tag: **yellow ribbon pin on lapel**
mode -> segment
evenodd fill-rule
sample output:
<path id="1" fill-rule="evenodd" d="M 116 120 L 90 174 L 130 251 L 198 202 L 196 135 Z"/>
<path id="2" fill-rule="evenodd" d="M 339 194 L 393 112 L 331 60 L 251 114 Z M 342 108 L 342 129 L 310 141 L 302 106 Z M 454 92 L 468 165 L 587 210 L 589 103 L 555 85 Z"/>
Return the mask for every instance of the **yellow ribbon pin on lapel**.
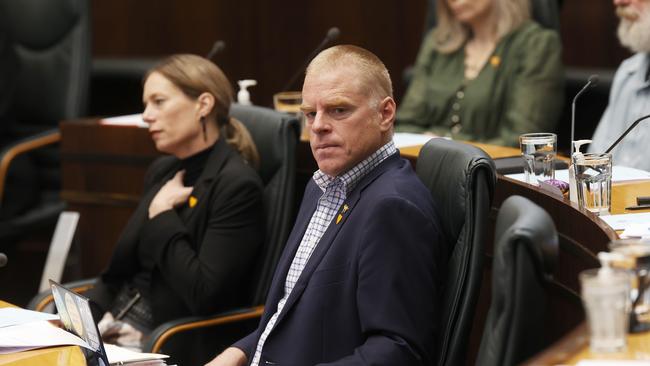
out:
<path id="1" fill-rule="evenodd" d="M 191 208 L 195 207 L 198 201 L 196 197 L 192 196 L 190 196 L 189 199 L 189 207 Z"/>
<path id="2" fill-rule="evenodd" d="M 346 204 L 344 204 L 342 211 L 338 215 L 336 221 L 337 226 L 343 218 L 343 214 L 349 210 L 349 206 Z"/>

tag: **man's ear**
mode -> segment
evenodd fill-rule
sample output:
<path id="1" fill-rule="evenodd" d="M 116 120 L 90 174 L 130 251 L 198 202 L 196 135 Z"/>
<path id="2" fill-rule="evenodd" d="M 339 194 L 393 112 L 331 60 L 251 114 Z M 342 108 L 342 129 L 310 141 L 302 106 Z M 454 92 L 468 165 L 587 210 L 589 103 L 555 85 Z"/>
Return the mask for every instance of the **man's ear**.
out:
<path id="1" fill-rule="evenodd" d="M 205 92 L 204 92 L 197 98 L 199 111 L 201 116 L 207 116 L 213 109 L 215 102 L 215 98 L 211 93 Z"/>
<path id="2" fill-rule="evenodd" d="M 379 107 L 379 112 L 381 116 L 380 127 L 381 131 L 386 131 L 390 130 L 393 126 L 395 118 L 396 110 L 396 104 L 392 97 L 386 97 L 380 102 Z"/>

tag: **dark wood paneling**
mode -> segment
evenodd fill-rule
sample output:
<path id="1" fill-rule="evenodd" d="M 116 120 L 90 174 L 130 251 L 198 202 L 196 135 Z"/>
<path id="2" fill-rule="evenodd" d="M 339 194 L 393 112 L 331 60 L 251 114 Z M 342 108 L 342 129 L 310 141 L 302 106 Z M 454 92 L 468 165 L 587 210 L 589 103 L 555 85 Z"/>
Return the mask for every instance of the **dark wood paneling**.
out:
<path id="1" fill-rule="evenodd" d="M 93 3 L 93 52 L 95 57 L 160 57 L 172 53 L 185 52 L 206 54 L 215 40 L 220 39 L 227 43 L 226 49 L 214 59 L 224 70 L 235 85 L 237 79 L 253 78 L 258 80 L 259 85 L 251 89 L 253 103 L 271 106 L 273 93 L 282 89 L 307 56 L 321 41 L 330 27 L 338 26 L 342 32 L 336 43 L 352 43 L 366 48 L 377 54 L 386 64 L 393 76 L 397 96 L 402 94 L 401 71 L 414 60 L 421 40 L 425 9 L 425 0 L 400 1 L 396 0 L 318 1 L 282 0 L 275 1 L 257 0 L 223 1 L 203 0 L 180 1 L 176 0 L 100 0 Z M 293 88 L 300 89 L 300 81 Z"/>
<path id="2" fill-rule="evenodd" d="M 338 26 L 341 30 L 341 37 L 335 42 L 356 44 L 374 52 L 385 62 L 392 75 L 397 99 L 403 94 L 402 71 L 414 61 L 422 38 L 427 0 L 314 0 L 310 1 L 294 0 L 241 0 L 237 1 L 211 0 L 98 0 L 93 2 L 93 47 L 95 57 L 160 57 L 173 53 L 185 52 L 206 54 L 215 40 L 220 39 L 227 43 L 227 48 L 215 59 L 235 84 L 237 79 L 252 78 L 259 80 L 259 85 L 251 89 L 253 102 L 262 105 L 271 106 L 273 93 L 282 88 L 312 50 L 323 38 L 329 27 Z M 615 33 L 617 22 L 610 0 L 565 0 L 561 14 L 562 37 L 564 45 L 564 60 L 567 66 L 614 68 L 629 54 L 618 43 Z M 300 89 L 299 81 L 292 89 Z"/>

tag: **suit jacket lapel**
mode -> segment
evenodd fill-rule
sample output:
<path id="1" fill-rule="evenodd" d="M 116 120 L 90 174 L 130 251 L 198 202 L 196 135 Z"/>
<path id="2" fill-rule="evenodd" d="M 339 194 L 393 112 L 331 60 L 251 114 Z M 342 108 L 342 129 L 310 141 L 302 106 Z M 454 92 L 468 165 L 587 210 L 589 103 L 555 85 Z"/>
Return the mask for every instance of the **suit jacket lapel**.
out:
<path id="1" fill-rule="evenodd" d="M 365 176 L 348 196 L 340 208 L 315 248 L 292 291 L 283 309 L 276 322 L 277 325 L 300 297 L 304 291 L 313 273 L 324 257 L 340 231 L 346 224 L 349 214 L 353 210 L 360 198 L 365 188 L 385 171 L 393 165 L 399 163 L 399 152 L 388 158 Z M 282 280 L 285 281 L 288 270 L 288 265 L 285 271 L 283 267 L 283 273 Z M 347 215 L 341 209 L 346 205 L 348 206 Z M 343 217 L 337 224 L 337 217 L 339 214 Z M 293 258 L 292 254 L 288 260 L 289 266 Z M 297 249 L 297 246 L 291 250 L 293 254 Z M 298 240 L 298 246 L 302 238 L 302 234 Z M 306 221 L 309 222 L 310 214 Z M 284 281 L 281 285 L 284 286 Z M 304 228 L 302 232 L 304 235 Z"/>

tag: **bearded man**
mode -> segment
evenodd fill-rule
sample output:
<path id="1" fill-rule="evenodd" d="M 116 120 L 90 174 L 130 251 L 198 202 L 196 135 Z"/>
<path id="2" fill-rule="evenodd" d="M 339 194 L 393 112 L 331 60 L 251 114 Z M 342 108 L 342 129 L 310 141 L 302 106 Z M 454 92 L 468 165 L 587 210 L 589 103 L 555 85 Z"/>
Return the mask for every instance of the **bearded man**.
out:
<path id="1" fill-rule="evenodd" d="M 639 117 L 650 114 L 650 0 L 614 0 L 617 15 L 620 20 L 618 31 L 618 37 L 622 45 L 635 52 L 633 56 L 623 61 L 616 72 L 610 93 L 608 105 L 595 132 L 592 143 L 589 148 L 589 152 L 603 152 Z M 647 158 L 648 144 L 650 140 L 650 124 L 646 121 L 637 126 L 635 130 L 624 138 L 612 152 L 614 164 L 637 168 L 650 171 L 650 159 Z"/>

